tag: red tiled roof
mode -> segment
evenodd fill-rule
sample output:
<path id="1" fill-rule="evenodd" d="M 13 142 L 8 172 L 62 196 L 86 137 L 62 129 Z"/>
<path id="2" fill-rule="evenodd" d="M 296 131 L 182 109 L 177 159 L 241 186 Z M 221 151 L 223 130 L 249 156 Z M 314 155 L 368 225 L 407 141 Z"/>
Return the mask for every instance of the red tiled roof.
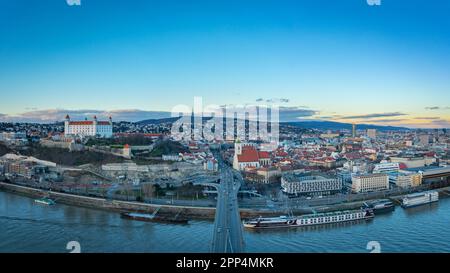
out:
<path id="1" fill-rule="evenodd" d="M 246 149 L 244 150 L 243 150 L 241 155 L 238 155 L 238 161 L 241 162 L 258 162 L 259 160 L 258 154 L 257 150 L 253 149 Z"/>
<path id="2" fill-rule="evenodd" d="M 68 125 L 93 125 L 93 121 L 72 121 L 68 123 L 70 124 Z"/>
<path id="3" fill-rule="evenodd" d="M 69 125 L 93 125 L 94 121 L 71 121 L 70 120 Z M 98 124 L 96 125 L 109 125 L 111 124 L 107 121 L 100 121 L 96 123 Z"/>
<path id="4" fill-rule="evenodd" d="M 259 158 L 270 158 L 270 154 L 266 151 L 259 151 L 258 156 L 259 154 Z"/>
<path id="5" fill-rule="evenodd" d="M 347 159 L 350 160 L 354 159 L 358 159 L 362 157 L 360 153 L 354 152 L 350 152 L 352 153 L 347 153 L 343 156 Z"/>

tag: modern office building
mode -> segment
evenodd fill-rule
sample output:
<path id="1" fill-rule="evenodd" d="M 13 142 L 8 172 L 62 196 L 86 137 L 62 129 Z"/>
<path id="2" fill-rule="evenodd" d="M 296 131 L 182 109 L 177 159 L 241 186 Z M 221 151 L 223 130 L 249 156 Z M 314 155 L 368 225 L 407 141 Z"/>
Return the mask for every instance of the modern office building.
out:
<path id="1" fill-rule="evenodd" d="M 375 164 L 375 166 L 373 172 L 374 173 L 378 173 L 393 174 L 397 174 L 399 171 L 400 170 L 398 161 L 393 163 L 383 163 Z"/>
<path id="2" fill-rule="evenodd" d="M 376 129 L 367 129 L 367 136 L 372 139 L 376 139 L 376 135 L 377 133 Z"/>
<path id="3" fill-rule="evenodd" d="M 419 141 L 420 145 L 424 146 L 428 146 L 429 144 L 429 135 L 425 134 L 424 135 L 420 135 L 419 137 Z"/>
<path id="4" fill-rule="evenodd" d="M 418 173 L 400 173 L 395 177 L 394 178 L 394 182 L 397 187 L 404 188 L 414 187 L 418 186 L 422 184 L 422 174 Z"/>
<path id="5" fill-rule="evenodd" d="M 356 125 L 354 122 L 352 125 L 352 137 L 355 138 L 356 136 Z"/>
<path id="6" fill-rule="evenodd" d="M 281 179 L 281 183 L 282 191 L 287 194 L 292 195 L 304 195 L 311 196 L 328 195 L 342 191 L 343 185 L 342 180 L 335 178 L 327 178 L 323 176 L 305 174 L 285 173 Z"/>

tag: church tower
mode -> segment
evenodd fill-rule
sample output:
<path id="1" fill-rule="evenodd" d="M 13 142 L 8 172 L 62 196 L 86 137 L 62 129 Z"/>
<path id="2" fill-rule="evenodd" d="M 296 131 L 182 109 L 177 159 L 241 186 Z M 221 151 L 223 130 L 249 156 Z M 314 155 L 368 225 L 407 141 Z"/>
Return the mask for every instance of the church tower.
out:
<path id="1" fill-rule="evenodd" d="M 240 140 L 238 138 L 235 142 L 235 155 L 241 155 L 242 153 L 242 144 Z"/>
<path id="2" fill-rule="evenodd" d="M 93 129 L 93 133 L 96 137 L 98 134 L 97 126 L 98 124 L 97 117 L 96 114 L 93 118 L 93 127 L 92 131 Z"/>
<path id="3" fill-rule="evenodd" d="M 65 118 L 64 125 L 64 131 L 65 135 L 66 135 L 70 134 L 69 129 L 70 118 L 68 114 L 67 114 Z"/>
<path id="4" fill-rule="evenodd" d="M 242 153 L 242 144 L 238 137 L 234 145 L 235 145 L 234 148 L 235 148 L 233 162 L 233 168 L 237 170 L 239 170 L 239 164 L 238 155 L 241 155 Z"/>

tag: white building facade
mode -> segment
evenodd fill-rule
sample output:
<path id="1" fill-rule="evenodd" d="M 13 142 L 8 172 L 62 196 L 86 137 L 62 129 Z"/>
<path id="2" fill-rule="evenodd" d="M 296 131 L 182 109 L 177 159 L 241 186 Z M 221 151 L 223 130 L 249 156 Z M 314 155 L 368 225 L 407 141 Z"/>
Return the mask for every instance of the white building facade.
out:
<path id="1" fill-rule="evenodd" d="M 389 177 L 387 174 L 383 174 L 379 173 L 380 174 L 374 174 L 356 175 L 352 177 L 352 191 L 356 193 L 365 192 L 380 191 L 389 189 Z"/>
<path id="2" fill-rule="evenodd" d="M 96 115 L 92 121 L 71 121 L 69 116 L 67 114 L 65 121 L 65 136 L 93 136 L 98 137 L 109 138 L 113 136 L 113 126 L 112 119 L 110 116 L 109 121 L 98 121 Z"/>
<path id="3" fill-rule="evenodd" d="M 334 178 L 327 178 L 320 176 L 307 176 L 292 174 L 287 174 L 282 176 L 281 181 L 281 186 L 284 193 L 296 195 L 308 195 L 312 196 L 323 195 L 327 195 L 335 193 L 341 191 L 343 187 L 342 180 Z"/>
<path id="4" fill-rule="evenodd" d="M 395 183 L 397 187 L 403 188 L 416 187 L 421 185 L 422 183 L 422 174 L 418 173 L 412 173 L 408 174 L 402 173 L 395 177 L 394 182 Z"/>

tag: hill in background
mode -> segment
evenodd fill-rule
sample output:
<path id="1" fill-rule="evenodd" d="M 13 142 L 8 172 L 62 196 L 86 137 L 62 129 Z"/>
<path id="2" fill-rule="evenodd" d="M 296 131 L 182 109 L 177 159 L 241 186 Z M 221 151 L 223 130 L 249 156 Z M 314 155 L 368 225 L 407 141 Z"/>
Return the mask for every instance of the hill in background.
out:
<path id="1" fill-rule="evenodd" d="M 164 140 L 166 141 L 162 141 L 155 145 L 155 146 L 151 152 L 150 151 L 150 156 L 156 157 L 160 157 L 164 154 L 176 154 L 186 152 L 188 152 L 188 149 L 181 144 L 177 142 L 169 140 Z"/>
<path id="2" fill-rule="evenodd" d="M 283 125 L 288 125 L 306 129 L 332 130 L 352 130 L 352 123 L 346 123 L 330 121 L 294 121 L 292 122 L 280 122 L 281 129 Z M 382 131 L 399 131 L 408 130 L 410 129 L 405 127 L 391 126 L 386 126 L 371 124 L 357 124 L 357 129 L 363 130 L 370 129 L 376 129 Z M 180 118 L 176 117 L 174 118 L 152 119 L 137 122 L 137 124 L 144 125 L 150 124 L 173 123 Z M 203 118 L 203 122 L 204 122 L 211 118 Z M 224 119 L 224 125 L 226 122 Z"/>

